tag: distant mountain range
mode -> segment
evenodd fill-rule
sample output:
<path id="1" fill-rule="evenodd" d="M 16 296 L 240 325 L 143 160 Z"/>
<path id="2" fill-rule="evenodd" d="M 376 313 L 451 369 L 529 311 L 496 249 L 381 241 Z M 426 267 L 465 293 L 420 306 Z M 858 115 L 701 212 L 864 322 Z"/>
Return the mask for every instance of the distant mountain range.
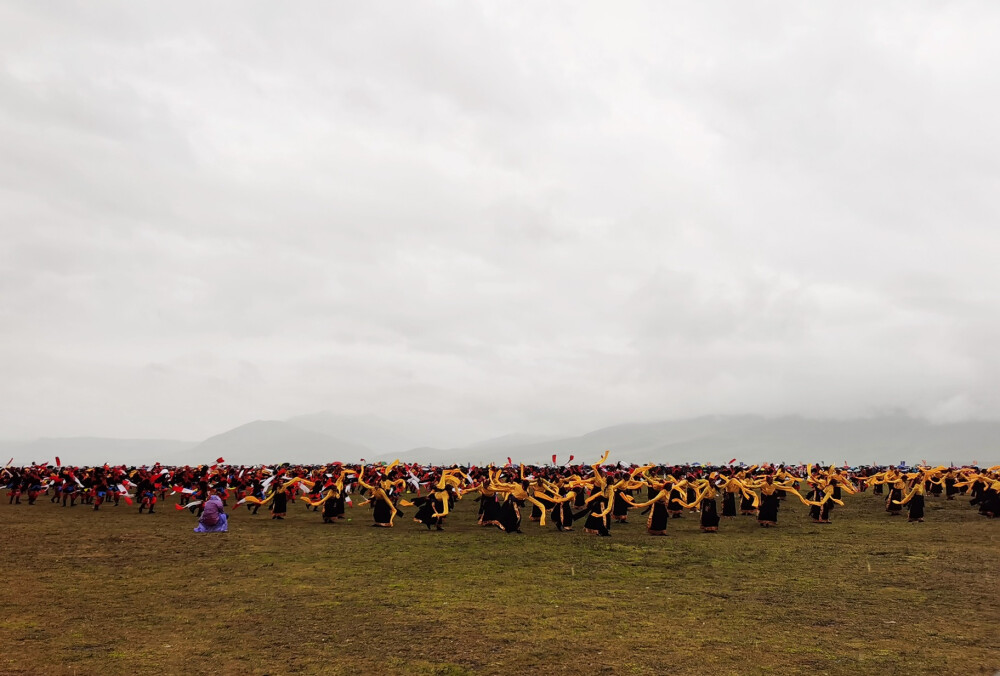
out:
<path id="1" fill-rule="evenodd" d="M 281 462 L 287 459 L 305 463 L 323 463 L 347 459 L 353 461 L 375 455 L 370 449 L 326 434 L 298 427 L 288 422 L 274 421 L 255 421 L 210 438 L 199 444 L 191 451 L 193 461 L 196 457 L 199 462 L 211 461 L 222 456 L 227 462 L 237 464 L 256 464 Z"/>
<path id="2" fill-rule="evenodd" d="M 612 450 L 611 461 L 642 463 L 649 462 L 686 463 L 725 463 L 734 458 L 748 464 L 769 461 L 782 462 L 867 463 L 927 462 L 964 464 L 976 460 L 993 463 L 1000 461 L 1000 422 L 971 422 L 937 425 L 921 420 L 903 417 L 839 420 L 808 419 L 796 417 L 768 418 L 752 416 L 709 416 L 683 420 L 626 424 L 603 428 L 580 436 L 524 444 L 450 449 L 420 449 L 403 454 L 404 459 L 438 463 L 506 463 L 508 456 L 516 462 L 548 463 L 554 454 L 561 465 L 575 455 L 575 462 L 593 462 L 606 450 Z"/>
<path id="3" fill-rule="evenodd" d="M 1000 463 L 1000 422 L 985 421 L 939 424 L 902 416 L 844 420 L 746 416 L 710 416 L 661 422 L 625 424 L 602 428 L 580 436 L 553 437 L 525 434 L 511 434 L 460 447 L 444 448 L 428 445 L 434 431 L 369 416 L 343 416 L 330 413 L 318 413 L 277 421 L 254 421 L 199 442 L 86 438 L 42 439 L 26 442 L 0 442 L 0 455 L 13 456 L 16 463 L 54 461 L 56 455 L 69 464 L 114 463 L 144 464 L 157 461 L 173 464 L 204 464 L 221 457 L 233 464 L 257 464 L 289 461 L 315 463 L 395 460 L 469 464 L 506 463 L 508 456 L 515 462 L 548 463 L 554 454 L 561 465 L 575 455 L 574 463 L 594 462 L 605 450 L 612 450 L 611 462 L 724 463 L 734 458 L 749 464 L 763 461 L 816 462 L 843 464 L 919 462 L 966 464 L 976 460 L 990 464 Z M 426 444 L 413 448 L 413 442 Z"/>
<path id="4" fill-rule="evenodd" d="M 439 447 L 448 444 L 448 440 L 455 438 L 449 434 L 443 434 L 429 424 L 388 420 L 372 414 L 355 416 L 341 415 L 330 412 L 322 412 L 290 418 L 286 421 L 289 425 L 325 435 L 373 450 L 367 451 L 372 454 L 387 454 L 403 452 L 422 445 Z"/>

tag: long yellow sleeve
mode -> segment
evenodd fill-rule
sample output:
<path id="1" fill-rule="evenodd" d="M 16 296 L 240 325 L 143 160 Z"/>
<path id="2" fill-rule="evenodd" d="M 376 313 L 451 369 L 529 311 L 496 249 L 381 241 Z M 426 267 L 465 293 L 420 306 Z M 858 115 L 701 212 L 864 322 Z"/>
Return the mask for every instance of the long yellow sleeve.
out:
<path id="1" fill-rule="evenodd" d="M 443 517 L 448 515 L 449 511 L 449 496 L 447 491 L 440 491 L 433 494 L 434 499 L 442 501 L 443 511 L 439 513 L 436 510 L 436 504 L 432 515 L 436 517 Z"/>
<path id="2" fill-rule="evenodd" d="M 814 506 L 817 504 L 808 500 L 796 489 L 794 487 L 775 484 L 777 488 L 784 491 L 784 492 L 793 494 L 804 504 L 808 506 Z"/>
<path id="3" fill-rule="evenodd" d="M 647 501 L 639 503 L 633 502 L 629 496 L 623 496 L 624 500 L 629 503 L 632 508 L 643 508 L 653 504 L 659 501 L 665 500 L 669 493 L 665 490 L 660 490 L 658 494 L 653 498 Z"/>

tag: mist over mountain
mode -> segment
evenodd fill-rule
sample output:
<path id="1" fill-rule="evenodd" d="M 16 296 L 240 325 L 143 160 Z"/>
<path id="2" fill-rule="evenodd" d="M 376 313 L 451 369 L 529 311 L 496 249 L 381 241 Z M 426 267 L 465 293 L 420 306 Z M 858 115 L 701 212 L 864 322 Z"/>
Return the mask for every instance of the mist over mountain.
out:
<path id="1" fill-rule="evenodd" d="M 385 419 L 375 414 L 357 415 L 342 415 L 326 411 L 293 417 L 285 421 L 292 426 L 326 435 L 343 441 L 370 449 L 369 453 L 382 454 L 400 453 L 419 446 L 430 446 L 437 447 L 460 444 L 462 437 L 448 431 L 442 431 L 438 426 L 426 423 Z"/>
<path id="2" fill-rule="evenodd" d="M 725 463 L 734 458 L 745 463 L 774 462 L 877 463 L 920 462 L 965 464 L 975 461 L 994 463 L 1000 459 L 1000 422 L 985 421 L 938 424 L 902 416 L 890 416 L 857 420 L 821 420 L 795 417 L 767 418 L 755 416 L 707 416 L 683 420 L 624 424 L 599 429 L 583 435 L 531 443 L 490 444 L 448 449 L 420 448 L 401 455 L 403 460 L 442 463 L 504 464 L 509 456 L 514 462 L 549 463 L 555 454 L 559 463 L 566 463 L 573 454 L 577 463 L 595 461 L 606 450 L 612 450 L 611 461 L 673 463 Z"/>
<path id="3" fill-rule="evenodd" d="M 369 448 L 327 435 L 298 427 L 287 422 L 268 420 L 258 420 L 209 438 L 190 451 L 197 456 L 199 462 L 213 461 L 216 457 L 223 457 L 227 463 L 248 465 L 255 464 L 270 464 L 288 461 L 320 464 L 334 461 L 355 462 L 362 458 L 370 459 L 375 454 Z"/>
<path id="4" fill-rule="evenodd" d="M 20 464 L 49 461 L 58 456 L 67 464 L 125 463 L 206 464 L 221 456 L 230 464 L 314 463 L 401 460 L 405 462 L 477 464 L 516 462 L 549 463 L 555 454 L 558 462 L 592 463 L 609 449 L 612 462 L 637 463 L 725 463 L 734 458 L 748 464 L 764 462 L 810 462 L 862 464 L 916 463 L 924 460 L 937 464 L 1000 463 L 1000 421 L 975 421 L 937 424 L 900 415 L 848 420 L 811 419 L 798 417 L 712 416 L 644 423 L 630 423 L 601 428 L 582 435 L 548 438 L 534 434 L 514 433 L 463 446 L 443 447 L 407 444 L 407 425 L 384 421 L 375 416 L 351 417 L 325 413 L 294 417 L 287 421 L 259 420 L 245 424 L 197 443 L 166 440 L 74 438 L 0 442 L 0 452 Z"/>
<path id="5" fill-rule="evenodd" d="M 89 437 L 73 437 L 69 438 L 43 438 L 31 441 L 0 441 L 0 463 L 6 463 L 9 457 L 18 464 L 43 463 L 55 464 L 57 456 L 63 463 L 75 465 L 119 464 L 123 462 L 138 464 L 157 462 L 170 463 L 181 461 L 197 446 L 196 442 L 148 439 L 124 439 Z"/>
<path id="6" fill-rule="evenodd" d="M 543 435 L 520 433 L 513 433 L 485 440 L 469 445 L 467 448 L 481 450 L 522 446 L 550 441 L 552 441 L 558 438 L 550 435 Z"/>

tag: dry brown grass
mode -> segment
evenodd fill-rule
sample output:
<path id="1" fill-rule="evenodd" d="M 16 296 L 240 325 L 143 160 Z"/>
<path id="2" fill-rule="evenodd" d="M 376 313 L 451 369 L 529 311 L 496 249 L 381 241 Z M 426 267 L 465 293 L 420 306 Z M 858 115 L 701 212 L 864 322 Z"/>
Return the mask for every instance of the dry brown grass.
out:
<path id="1" fill-rule="evenodd" d="M 167 505 L 151 517 L 129 508 L 60 508 L 44 498 L 34 507 L 0 505 L 0 569 L 7 584 L 0 630 L 0 672 L 7 674 L 165 674 L 404 673 L 408 674 L 521 673 L 830 674 L 991 674 L 1000 668 L 1000 522 L 981 519 L 963 498 L 953 502 L 929 499 L 927 523 L 912 524 L 885 516 L 876 497 L 860 494 L 835 511 L 833 525 L 812 525 L 800 504 L 784 504 L 778 529 L 762 530 L 746 516 L 723 522 L 719 535 L 699 534 L 696 516 L 673 521 L 668 538 L 647 537 L 640 515 L 606 539 L 558 532 L 525 522 L 525 535 L 509 535 L 475 526 L 475 502 L 462 502 L 445 532 L 428 532 L 403 518 L 393 530 L 370 528 L 367 509 L 354 509 L 352 522 L 328 526 L 296 503 L 283 523 L 237 511 L 227 535 L 193 535 L 194 518 Z"/>

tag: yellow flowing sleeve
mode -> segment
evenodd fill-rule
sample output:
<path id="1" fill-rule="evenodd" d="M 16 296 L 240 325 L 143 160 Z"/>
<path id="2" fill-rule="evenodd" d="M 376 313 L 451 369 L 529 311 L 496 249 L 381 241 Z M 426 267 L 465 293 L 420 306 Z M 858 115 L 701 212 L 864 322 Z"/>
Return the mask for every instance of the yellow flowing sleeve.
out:
<path id="1" fill-rule="evenodd" d="M 550 493 L 542 493 L 541 496 L 544 499 L 555 504 L 559 504 L 567 502 L 575 498 L 575 494 L 572 490 L 565 496 L 560 496 Z"/>
<path id="2" fill-rule="evenodd" d="M 775 484 L 778 488 L 788 493 L 794 494 L 802 503 L 808 506 L 818 506 L 818 503 L 813 502 L 808 500 L 796 489 L 794 487 Z"/>
<path id="3" fill-rule="evenodd" d="M 679 498 L 676 499 L 677 503 L 681 505 L 684 509 L 695 509 L 700 503 L 704 495 L 704 491 L 699 493 L 696 488 L 696 494 L 695 498 L 693 502 L 689 504 L 683 500 Z"/>
<path id="4" fill-rule="evenodd" d="M 623 499 L 630 504 L 631 508 L 643 508 L 653 504 L 663 499 L 667 496 L 667 492 L 664 490 L 660 490 L 660 492 L 653 498 L 647 501 L 639 503 L 634 502 L 630 496 L 624 495 Z"/>
<path id="5" fill-rule="evenodd" d="M 334 491 L 330 490 L 325 495 L 323 498 L 313 501 L 309 500 L 308 496 L 304 496 L 301 498 L 307 505 L 315 507 L 324 504 L 328 500 L 334 495 Z M 249 501 L 249 497 L 247 500 Z"/>
<path id="6" fill-rule="evenodd" d="M 447 516 L 449 512 L 449 497 L 447 491 L 441 491 L 434 493 L 435 500 L 441 500 L 443 507 L 443 511 L 439 513 L 436 510 L 436 504 L 434 510 L 432 513 L 433 516 Z"/>
<path id="7" fill-rule="evenodd" d="M 607 503 L 605 508 L 601 513 L 593 513 L 600 518 L 604 518 L 612 511 L 614 503 L 614 490 L 609 490 L 606 496 L 606 501 Z M 600 495 L 604 495 L 603 491 Z"/>

